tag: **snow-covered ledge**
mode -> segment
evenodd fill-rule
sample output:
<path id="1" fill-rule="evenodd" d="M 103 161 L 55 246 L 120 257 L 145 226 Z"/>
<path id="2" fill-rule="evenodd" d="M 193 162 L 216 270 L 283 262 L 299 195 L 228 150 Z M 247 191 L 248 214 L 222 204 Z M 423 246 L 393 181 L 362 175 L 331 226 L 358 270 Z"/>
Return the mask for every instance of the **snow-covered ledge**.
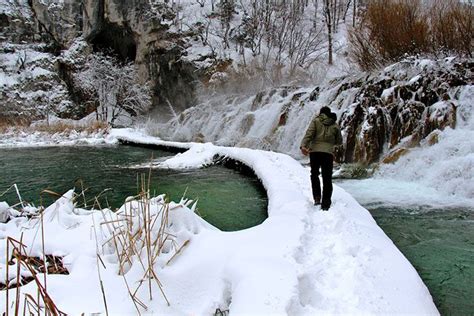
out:
<path id="1" fill-rule="evenodd" d="M 5 203 L 0 202 L 0 213 L 11 216 L 8 222 L 0 225 L 0 283 L 15 279 L 16 267 L 11 265 L 7 277 L 5 259 L 7 237 L 22 240 L 29 255 L 41 257 L 43 253 L 62 257 L 69 275 L 48 275 L 47 280 L 47 291 L 60 310 L 69 314 L 92 313 L 105 314 L 104 296 L 110 315 L 137 313 L 124 281 L 124 276 L 132 289 L 141 288 L 136 294 L 148 309 L 141 308 L 141 313 L 165 315 L 212 315 L 218 310 L 229 310 L 231 315 L 396 314 L 439 314 L 428 291 L 415 270 L 376 224 L 371 215 L 343 190 L 335 186 L 333 207 L 327 212 L 321 212 L 311 204 L 309 172 L 288 155 L 248 149 L 220 147 L 209 144 L 186 144 L 163 141 L 132 130 L 112 130 L 105 142 L 115 143 L 120 140 L 140 144 L 179 148 L 187 151 L 161 163 L 162 168 L 194 168 L 210 163 L 216 155 L 225 156 L 243 163 L 253 169 L 265 187 L 269 198 L 268 217 L 261 225 L 237 232 L 222 232 L 200 218 L 188 206 L 188 202 L 171 203 L 167 233 L 174 237 L 177 247 L 187 247 L 175 257 L 172 251 L 162 251 L 152 266 L 162 284 L 170 305 L 164 300 L 157 285 L 149 287 L 153 292 L 153 300 L 149 299 L 149 292 L 140 286 L 144 272 L 135 254 L 123 277 L 119 273 L 118 255 L 110 243 L 117 231 L 109 228 L 109 224 L 121 222 L 126 218 L 138 223 L 141 216 L 124 214 L 124 210 L 140 207 L 131 199 L 117 212 L 85 210 L 74 204 L 72 189 L 43 212 L 44 224 L 40 226 L 38 217 L 19 216 Z M 11 294 L 8 301 L 0 298 L 0 310 L 6 310 L 7 304 L 13 315 L 16 295 Z M 34 281 L 21 287 L 22 296 L 27 293 L 36 298 L 37 288 Z M 157 217 L 164 197 L 150 200 L 150 211 Z M 39 230 L 43 225 L 45 238 L 44 245 Z M 20 275 L 29 276 L 28 272 L 21 268 Z M 37 213 L 37 209 L 31 208 L 28 212 Z M 20 299 L 20 311 L 24 301 Z M 44 277 L 38 274 L 39 281 Z"/>
<path id="2" fill-rule="evenodd" d="M 210 144 L 187 144 L 163 141 L 134 130 L 112 130 L 109 141 L 120 140 L 141 144 L 178 147 L 189 150 L 162 163 L 162 167 L 175 168 L 194 168 L 210 163 L 216 154 L 237 160 L 251 167 L 266 189 L 269 198 L 268 219 L 258 226 L 245 230 L 231 233 L 214 230 L 206 230 L 195 236 L 193 241 L 174 267 L 174 271 L 162 281 L 176 299 L 173 311 L 196 314 L 207 314 L 224 301 L 228 302 L 231 315 L 259 315 L 282 314 L 298 315 L 333 314 L 438 314 L 429 292 L 414 268 L 379 227 L 366 209 L 362 207 L 347 193 L 338 186 L 334 187 L 333 205 L 329 212 L 320 212 L 311 202 L 309 171 L 289 156 L 272 152 L 238 148 L 221 147 Z"/>

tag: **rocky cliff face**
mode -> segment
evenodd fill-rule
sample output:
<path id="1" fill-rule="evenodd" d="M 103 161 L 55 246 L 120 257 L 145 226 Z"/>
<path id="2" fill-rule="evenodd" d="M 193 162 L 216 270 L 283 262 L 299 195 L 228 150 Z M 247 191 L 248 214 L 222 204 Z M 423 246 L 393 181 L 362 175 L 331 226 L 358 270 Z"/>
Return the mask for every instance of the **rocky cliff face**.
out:
<path id="1" fill-rule="evenodd" d="M 431 142 L 436 142 L 436 132 L 449 127 L 454 128 L 461 117 L 457 112 L 463 105 L 460 96 L 461 92 L 473 87 L 474 60 L 458 59 L 429 60 L 407 59 L 376 73 L 366 73 L 354 78 L 342 78 L 334 81 L 325 86 L 310 88 L 287 87 L 263 92 L 249 98 L 219 97 L 187 110 L 174 120 L 159 129 L 162 136 L 174 139 L 211 141 L 225 145 L 244 146 L 281 151 L 298 156 L 300 142 L 310 121 L 323 105 L 327 105 L 338 114 L 338 121 L 343 133 L 344 147 L 336 153 L 339 161 L 373 163 L 386 156 L 387 162 L 392 161 L 404 153 L 406 149 L 415 146 L 425 139 Z"/>
<path id="2" fill-rule="evenodd" d="M 473 78 L 474 60 L 463 60 L 447 59 L 438 61 L 428 60 L 406 60 L 393 65 L 379 73 L 353 81 L 345 82 L 341 85 L 341 92 L 354 87 L 358 87 L 351 104 L 341 115 L 340 124 L 346 135 L 346 145 L 343 157 L 345 162 L 360 161 L 371 162 L 378 161 L 381 155 L 394 150 L 401 146 L 412 147 L 417 145 L 435 130 L 442 130 L 447 127 L 456 128 L 456 113 L 459 91 L 465 87 L 474 83 Z M 340 105 L 336 103 L 335 106 L 341 109 Z"/>
<path id="3" fill-rule="evenodd" d="M 166 6 L 154 5 L 148 0 L 84 0 L 80 1 L 72 0 L 31 0 L 31 6 L 40 29 L 48 33 L 61 48 L 68 49 L 78 37 L 87 41 L 95 50 L 110 51 L 124 61 L 132 61 L 139 66 L 142 80 L 151 82 L 154 95 L 154 105 L 168 107 L 168 102 L 172 104 L 179 110 L 190 106 L 194 99 L 195 83 L 199 78 L 200 73 L 193 63 L 186 61 L 181 58 L 184 53 L 182 36 L 169 30 L 167 20 L 173 18 L 173 14 Z"/>
<path id="4" fill-rule="evenodd" d="M 73 107 L 66 86 L 58 74 L 58 65 L 53 52 L 54 48 L 43 41 L 33 17 L 33 13 L 25 0 L 0 2 L 0 121 L 16 123 L 25 122 L 44 117 L 62 110 Z"/>

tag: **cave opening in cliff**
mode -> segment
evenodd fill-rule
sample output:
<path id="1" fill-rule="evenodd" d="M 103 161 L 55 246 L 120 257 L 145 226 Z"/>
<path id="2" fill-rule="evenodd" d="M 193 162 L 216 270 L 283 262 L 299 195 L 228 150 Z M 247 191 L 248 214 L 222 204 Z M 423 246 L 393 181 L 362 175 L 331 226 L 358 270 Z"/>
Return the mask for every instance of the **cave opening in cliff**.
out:
<path id="1" fill-rule="evenodd" d="M 103 53 L 109 55 L 113 55 L 124 62 L 135 62 L 137 46 L 134 38 L 133 33 L 129 27 L 106 22 L 102 27 L 100 32 L 95 35 L 90 42 L 93 45 L 94 51 Z"/>

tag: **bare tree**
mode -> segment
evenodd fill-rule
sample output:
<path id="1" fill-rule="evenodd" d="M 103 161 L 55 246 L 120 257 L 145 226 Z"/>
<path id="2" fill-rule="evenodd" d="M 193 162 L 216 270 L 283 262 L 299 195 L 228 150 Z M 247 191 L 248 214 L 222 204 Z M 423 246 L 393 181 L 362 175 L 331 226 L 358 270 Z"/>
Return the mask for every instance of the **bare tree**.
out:
<path id="1" fill-rule="evenodd" d="M 23 55 L 20 53 L 17 54 L 17 60 L 16 64 L 17 64 L 19 70 L 17 71 L 19 72 L 26 69 L 27 53 L 26 51 L 23 51 Z"/>
<path id="2" fill-rule="evenodd" d="M 197 28 L 203 44 L 212 48 L 216 54 L 227 54 L 230 47 L 242 56 L 241 60 L 245 66 L 251 64 L 254 69 L 279 75 L 280 70 L 284 70 L 286 75 L 293 75 L 298 68 L 303 69 L 314 62 L 316 58 L 320 58 L 322 49 L 326 44 L 324 37 L 326 25 L 317 22 L 324 16 L 321 8 L 330 8 L 330 37 L 335 32 L 333 23 L 334 9 L 333 3 L 342 3 L 337 7 L 341 20 L 350 0 L 330 0 L 330 5 L 322 6 L 319 0 L 239 0 L 238 5 L 242 12 L 240 24 L 236 26 L 231 23 L 234 17 L 236 0 L 220 0 L 216 5 L 217 11 L 203 16 Z M 310 17 L 307 13 L 306 9 L 313 10 Z M 329 0 L 321 0 L 323 4 Z M 250 52 L 252 56 L 248 59 Z"/>
<path id="3" fill-rule="evenodd" d="M 113 57 L 98 53 L 89 55 L 82 70 L 75 75 L 74 79 L 77 86 L 86 91 L 97 98 L 98 103 L 97 112 L 98 119 L 110 122 L 113 126 L 120 116 L 135 116 L 146 111 L 150 108 L 151 104 L 150 90 L 147 84 L 139 84 L 137 71 L 133 63 L 121 64 Z"/>
<path id="4" fill-rule="evenodd" d="M 353 12 L 352 27 L 355 27 L 356 23 L 357 9 L 357 0 L 353 0 Z"/>
<path id="5" fill-rule="evenodd" d="M 223 32 L 223 38 L 224 48 L 230 48 L 229 41 L 230 23 L 232 19 L 234 12 L 235 4 L 233 0 L 222 0 L 219 4 L 219 14 L 222 26 Z"/>
<path id="6" fill-rule="evenodd" d="M 318 15 L 319 4 L 319 0 L 312 0 L 314 9 L 313 24 L 313 28 L 315 28 L 317 27 Z"/>
<path id="7" fill-rule="evenodd" d="M 323 0 L 323 9 L 325 21 L 327 29 L 328 49 L 328 64 L 331 65 L 333 64 L 333 36 L 334 28 L 333 30 L 334 20 L 334 14 L 335 2 L 338 0 Z"/>

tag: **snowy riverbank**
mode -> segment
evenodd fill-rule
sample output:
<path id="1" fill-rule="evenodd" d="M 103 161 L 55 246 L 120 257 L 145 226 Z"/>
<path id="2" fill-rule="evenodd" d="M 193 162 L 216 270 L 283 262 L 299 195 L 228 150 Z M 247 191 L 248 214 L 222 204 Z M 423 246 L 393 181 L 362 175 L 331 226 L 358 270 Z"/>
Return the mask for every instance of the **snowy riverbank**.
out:
<path id="1" fill-rule="evenodd" d="M 105 124 L 87 118 L 78 121 L 54 118 L 50 118 L 49 122 L 43 121 L 39 121 L 28 128 L 16 127 L 12 127 L 5 130 L 0 130 L 0 148 L 37 147 L 64 146 L 79 146 L 84 145 L 89 146 L 105 144 L 108 132 Z"/>
<path id="2" fill-rule="evenodd" d="M 190 149 L 162 163 L 163 168 L 195 168 L 210 162 L 216 154 L 241 161 L 252 168 L 265 186 L 269 198 L 268 219 L 260 225 L 246 230 L 228 233 L 219 231 L 203 221 L 183 204 L 172 204 L 170 212 L 169 233 L 175 235 L 177 247 L 189 242 L 179 255 L 166 265 L 173 252 L 161 253 L 155 265 L 156 272 L 170 303 L 169 307 L 161 296 L 156 283 L 152 283 L 154 293 L 152 302 L 143 286 L 137 294 L 148 309 L 140 312 L 177 315 L 190 314 L 203 315 L 229 309 L 231 315 L 261 314 L 384 314 L 393 313 L 438 314 L 430 295 L 415 270 L 378 226 L 367 211 L 342 189 L 335 187 L 334 204 L 329 212 L 320 212 L 310 201 L 309 171 L 287 155 L 249 149 L 220 147 L 209 144 L 184 144 L 165 142 L 128 130 L 112 130 L 106 142 L 113 143 L 118 139 L 141 143 L 184 147 Z M 107 211 L 94 213 L 74 208 L 70 192 L 45 211 L 45 253 L 63 256 L 70 275 L 48 275 L 48 293 L 61 310 L 70 313 L 105 312 L 97 271 L 99 265 L 110 314 L 136 313 L 122 276 L 117 274 L 118 265 L 114 249 L 106 246 L 113 233 L 103 223 L 120 219 L 121 214 Z M 37 235 L 38 227 L 32 219 L 17 218 L 0 226 L 2 240 L 9 236 L 19 239 L 23 231 L 23 242 L 34 255 L 41 254 L 41 239 Z M 136 255 L 125 277 L 133 289 L 144 275 Z M 36 285 L 30 283 L 22 288 L 23 293 L 36 294 Z M 158 199 L 152 203 L 151 212 L 155 215 L 162 200 Z M 1 260 L 0 275 L 5 276 L 5 260 Z M 0 253 L 5 253 L 5 241 L 0 247 Z M 104 265 L 98 263 L 96 252 L 100 255 Z M 1 307 L 5 308 L 5 300 L 1 300 Z"/>

